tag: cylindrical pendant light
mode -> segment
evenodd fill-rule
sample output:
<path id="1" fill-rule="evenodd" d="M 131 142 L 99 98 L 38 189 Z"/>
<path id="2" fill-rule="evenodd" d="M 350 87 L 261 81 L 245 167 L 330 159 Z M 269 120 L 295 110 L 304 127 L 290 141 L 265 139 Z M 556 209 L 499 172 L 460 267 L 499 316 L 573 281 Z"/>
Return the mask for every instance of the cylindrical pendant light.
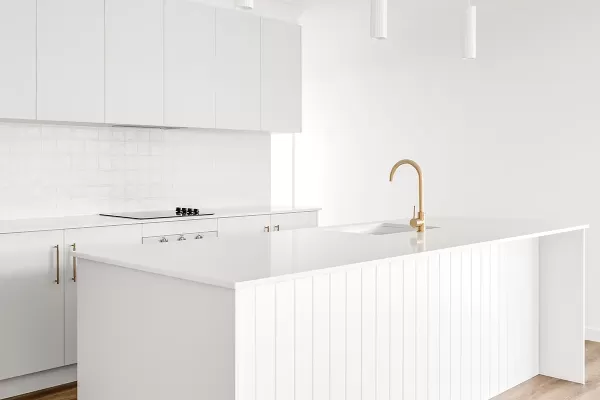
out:
<path id="1" fill-rule="evenodd" d="M 387 39 L 387 28 L 388 0 L 371 0 L 371 37 L 375 39 Z"/>
<path id="2" fill-rule="evenodd" d="M 464 59 L 477 59 L 477 23 L 476 25 L 477 19 L 476 6 L 469 4 L 467 8 L 466 14 L 465 29 L 465 40 Z"/>
<path id="3" fill-rule="evenodd" d="M 237 8 L 244 9 L 246 10 L 253 9 L 254 5 L 254 0 L 235 0 L 235 4 Z"/>

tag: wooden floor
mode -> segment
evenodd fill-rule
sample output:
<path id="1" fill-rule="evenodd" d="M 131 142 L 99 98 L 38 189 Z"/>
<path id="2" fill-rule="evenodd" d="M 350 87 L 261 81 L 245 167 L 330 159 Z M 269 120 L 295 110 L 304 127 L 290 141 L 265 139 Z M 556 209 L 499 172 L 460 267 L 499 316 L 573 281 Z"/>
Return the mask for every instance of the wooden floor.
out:
<path id="1" fill-rule="evenodd" d="M 600 343 L 586 342 L 586 349 L 587 371 L 587 383 L 585 386 L 562 381 L 552 378 L 540 376 L 536 377 L 497 397 L 493 400 L 536 400 L 540 399 L 547 400 L 600 400 Z M 74 387 L 70 387 L 63 390 L 50 393 L 41 393 L 38 395 L 30 395 L 14 398 L 14 400 L 77 400 L 77 389 Z"/>
<path id="2" fill-rule="evenodd" d="M 539 399 L 548 400 L 600 400 L 600 343 L 590 342 L 586 342 L 586 348 L 587 380 L 586 385 L 580 385 L 542 376 L 538 376 L 530 380 L 495 398 L 494 400 L 535 400 Z"/>

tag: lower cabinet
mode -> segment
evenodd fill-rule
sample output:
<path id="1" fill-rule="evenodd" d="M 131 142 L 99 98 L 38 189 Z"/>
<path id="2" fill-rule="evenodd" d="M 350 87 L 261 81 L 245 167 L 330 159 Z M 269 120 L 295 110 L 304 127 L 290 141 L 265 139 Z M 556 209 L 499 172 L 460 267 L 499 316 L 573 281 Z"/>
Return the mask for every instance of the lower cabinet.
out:
<path id="1" fill-rule="evenodd" d="M 58 367 L 64 366 L 64 299 L 65 281 L 61 265 L 63 257 L 63 230 L 26 233 L 0 235 L 0 380 Z"/>
<path id="2" fill-rule="evenodd" d="M 142 225 L 125 225 L 119 226 L 74 229 L 66 230 L 64 234 L 65 241 L 64 246 L 64 286 L 65 290 L 64 305 L 64 365 L 69 365 L 77 363 L 77 294 L 76 271 L 76 260 L 73 256 L 73 248 L 81 250 L 87 245 L 116 244 L 140 244 L 142 235 Z"/>
<path id="3" fill-rule="evenodd" d="M 0 380 L 21 376 L 77 363 L 77 267 L 73 250 L 84 250 L 88 245 L 153 243 L 202 240 L 219 237 L 313 227 L 317 227 L 317 212 L 300 212 L 296 213 L 224 218 L 166 222 L 9 234 L 0 234 Z M 287 267 L 289 252 L 283 247 L 274 250 L 274 257 L 278 260 L 276 264 Z"/>

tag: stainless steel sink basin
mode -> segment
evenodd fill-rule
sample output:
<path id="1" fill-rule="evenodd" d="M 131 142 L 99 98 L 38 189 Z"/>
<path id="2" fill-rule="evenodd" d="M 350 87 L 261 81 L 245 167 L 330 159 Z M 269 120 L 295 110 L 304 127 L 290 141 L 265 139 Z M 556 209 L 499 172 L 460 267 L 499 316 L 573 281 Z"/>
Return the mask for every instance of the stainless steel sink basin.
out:
<path id="1" fill-rule="evenodd" d="M 412 232 L 416 230 L 409 225 L 385 222 L 383 223 L 372 223 L 351 225 L 328 228 L 330 230 L 341 232 L 374 235 L 384 235 L 401 233 Z M 439 227 L 426 226 L 426 230 L 438 228 Z"/>

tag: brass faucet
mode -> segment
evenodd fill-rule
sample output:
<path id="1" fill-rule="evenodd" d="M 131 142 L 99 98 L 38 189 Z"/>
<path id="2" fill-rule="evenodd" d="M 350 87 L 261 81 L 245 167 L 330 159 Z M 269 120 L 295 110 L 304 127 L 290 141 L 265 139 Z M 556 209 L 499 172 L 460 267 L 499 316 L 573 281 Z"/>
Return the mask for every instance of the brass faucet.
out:
<path id="1" fill-rule="evenodd" d="M 419 184 L 418 190 L 419 200 L 419 211 L 417 216 L 415 207 L 413 207 L 413 217 L 410 221 L 410 225 L 418 231 L 416 232 L 424 232 L 425 228 L 425 220 L 423 196 L 423 176 L 422 171 L 420 167 L 414 160 L 405 159 L 401 160 L 394 165 L 390 173 L 390 182 L 392 182 L 396 171 L 401 165 L 407 164 L 413 166 L 417 172 Z"/>

